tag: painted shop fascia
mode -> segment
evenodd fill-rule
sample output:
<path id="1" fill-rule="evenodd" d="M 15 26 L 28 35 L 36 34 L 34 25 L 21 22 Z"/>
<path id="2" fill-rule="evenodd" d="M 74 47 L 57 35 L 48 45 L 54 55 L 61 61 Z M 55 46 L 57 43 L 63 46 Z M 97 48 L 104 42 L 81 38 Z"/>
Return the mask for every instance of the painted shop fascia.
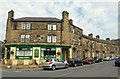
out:
<path id="1" fill-rule="evenodd" d="M 22 60 L 26 60 L 25 59 L 29 60 L 34 59 L 46 59 L 50 57 L 58 58 L 66 60 L 67 59 L 69 58 L 66 58 L 66 53 L 70 54 L 69 53 L 69 48 L 70 50 L 71 46 L 67 46 L 53 45 L 32 45 L 28 44 L 30 45 L 23 44 L 21 45 L 13 44 L 11 45 L 6 45 L 6 50 L 8 51 L 7 54 L 10 52 L 10 54 L 12 54 L 15 56 L 9 58 L 11 59 L 15 59 L 20 60 L 18 59 Z M 6 57 L 5 57 L 6 59 L 10 59 Z"/>

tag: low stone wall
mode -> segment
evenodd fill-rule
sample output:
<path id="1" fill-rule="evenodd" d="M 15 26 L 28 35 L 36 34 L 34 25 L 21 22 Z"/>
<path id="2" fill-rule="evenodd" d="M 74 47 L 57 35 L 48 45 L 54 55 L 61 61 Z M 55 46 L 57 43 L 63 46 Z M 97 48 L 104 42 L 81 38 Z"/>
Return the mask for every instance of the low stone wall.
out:
<path id="1" fill-rule="evenodd" d="M 19 60 L 11 59 L 5 60 L 4 58 L 1 62 L 1 65 L 2 63 L 4 67 L 9 65 L 10 66 L 14 66 L 15 67 L 20 66 L 20 68 L 23 67 L 23 68 L 26 67 L 30 67 L 28 68 L 33 67 L 42 67 L 43 64 L 45 60 L 39 60 L 41 59 L 33 60 Z"/>

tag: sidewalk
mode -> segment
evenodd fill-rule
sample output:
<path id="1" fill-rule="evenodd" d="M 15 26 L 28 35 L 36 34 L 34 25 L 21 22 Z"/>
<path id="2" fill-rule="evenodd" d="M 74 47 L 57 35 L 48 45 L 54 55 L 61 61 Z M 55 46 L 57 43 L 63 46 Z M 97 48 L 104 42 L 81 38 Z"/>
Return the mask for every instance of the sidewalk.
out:
<path id="1" fill-rule="evenodd" d="M 29 68 L 28 66 L 23 66 L 23 68 L 17 68 L 17 66 L 11 66 L 13 67 L 9 69 L 4 67 L 0 67 L 0 70 L 1 68 L 4 72 L 4 70 L 7 71 L 37 71 L 42 70 L 42 67 L 33 67 Z"/>
<path id="2" fill-rule="evenodd" d="M 34 68 L 30 69 L 30 68 L 18 69 L 14 68 L 8 69 L 4 68 L 4 70 L 2 67 L 2 70 L 13 71 L 38 71 L 43 69 L 41 68 Z"/>

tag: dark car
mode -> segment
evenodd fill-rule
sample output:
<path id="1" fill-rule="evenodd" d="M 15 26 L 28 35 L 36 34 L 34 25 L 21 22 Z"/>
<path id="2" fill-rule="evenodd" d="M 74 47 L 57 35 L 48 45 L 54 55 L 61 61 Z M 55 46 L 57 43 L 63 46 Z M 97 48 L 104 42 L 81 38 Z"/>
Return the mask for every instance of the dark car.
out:
<path id="1" fill-rule="evenodd" d="M 78 66 L 82 66 L 83 64 L 82 60 L 79 58 L 71 58 L 67 61 L 69 64 L 69 66 L 74 66 L 74 67 Z"/>
<path id="2" fill-rule="evenodd" d="M 88 57 L 84 59 L 83 58 L 83 63 L 86 64 L 90 64 L 95 63 L 95 60 L 93 58 L 89 57 Z"/>
<path id="3" fill-rule="evenodd" d="M 115 62 L 115 66 L 120 66 L 120 57 L 116 59 Z"/>
<path id="4" fill-rule="evenodd" d="M 101 58 L 95 57 L 93 58 L 96 63 L 102 62 L 104 60 Z"/>

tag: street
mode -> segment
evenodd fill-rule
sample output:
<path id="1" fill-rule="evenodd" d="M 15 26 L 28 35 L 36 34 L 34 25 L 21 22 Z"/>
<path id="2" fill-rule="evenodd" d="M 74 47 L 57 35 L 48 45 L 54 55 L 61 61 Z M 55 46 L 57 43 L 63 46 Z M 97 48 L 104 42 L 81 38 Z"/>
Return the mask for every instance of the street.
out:
<path id="1" fill-rule="evenodd" d="M 8 70 L 10 71 L 4 70 L 2 72 L 2 76 L 5 77 L 118 77 L 118 68 L 120 67 L 115 67 L 114 64 L 114 60 L 112 61 L 104 61 L 100 63 L 96 63 L 94 64 L 81 66 L 75 67 L 70 67 L 67 69 L 58 69 L 54 71 L 50 70 L 43 70 L 41 69 L 38 71 L 39 70 L 35 71 L 12 71 Z"/>

